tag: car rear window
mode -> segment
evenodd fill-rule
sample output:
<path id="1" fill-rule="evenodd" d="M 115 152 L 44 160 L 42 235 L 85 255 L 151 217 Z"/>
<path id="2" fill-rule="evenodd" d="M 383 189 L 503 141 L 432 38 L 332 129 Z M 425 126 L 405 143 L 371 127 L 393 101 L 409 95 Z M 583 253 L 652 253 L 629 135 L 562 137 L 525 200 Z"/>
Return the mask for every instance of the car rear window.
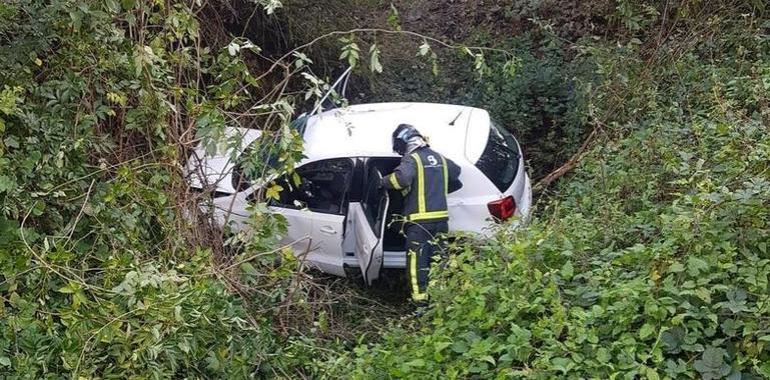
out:
<path id="1" fill-rule="evenodd" d="M 491 123 L 489 136 L 486 147 L 475 166 L 487 176 L 502 193 L 510 187 L 514 180 L 518 169 L 520 154 L 518 150 L 518 146 L 513 136 L 507 131 L 494 123 Z"/>

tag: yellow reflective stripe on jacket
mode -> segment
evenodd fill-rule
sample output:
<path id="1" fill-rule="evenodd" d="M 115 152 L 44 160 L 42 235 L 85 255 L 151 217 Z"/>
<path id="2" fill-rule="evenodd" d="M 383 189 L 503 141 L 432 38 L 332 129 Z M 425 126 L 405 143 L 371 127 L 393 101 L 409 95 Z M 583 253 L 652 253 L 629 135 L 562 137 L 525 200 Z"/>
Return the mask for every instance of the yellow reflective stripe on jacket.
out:
<path id="1" fill-rule="evenodd" d="M 398 182 L 395 174 L 392 174 L 389 176 L 390 182 L 394 188 L 394 189 L 399 190 L 402 188 Z"/>
<path id="2" fill-rule="evenodd" d="M 443 167 L 444 187 L 444 191 L 445 197 L 448 193 L 448 169 L 446 159 L 442 156 L 441 156 Z"/>
<path id="3" fill-rule="evenodd" d="M 425 194 L 425 177 L 424 168 L 420 157 L 418 153 L 413 153 L 412 156 L 415 160 L 417 169 L 418 191 L 418 213 L 425 213 L 426 209 Z"/>
<path id="4" fill-rule="evenodd" d="M 415 221 L 433 219 L 447 218 L 449 215 L 448 211 L 433 211 L 435 212 L 430 212 L 416 213 L 409 215 L 408 220 L 411 221 Z"/>

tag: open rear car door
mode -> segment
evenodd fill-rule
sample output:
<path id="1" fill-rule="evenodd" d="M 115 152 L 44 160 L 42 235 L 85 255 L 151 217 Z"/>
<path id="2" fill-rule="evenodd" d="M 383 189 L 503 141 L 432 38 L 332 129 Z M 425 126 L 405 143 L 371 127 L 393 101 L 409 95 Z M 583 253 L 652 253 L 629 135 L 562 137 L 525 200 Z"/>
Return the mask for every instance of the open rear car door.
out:
<path id="1" fill-rule="evenodd" d="M 370 179 L 366 187 L 362 201 L 361 207 L 351 207 L 353 215 L 356 238 L 356 254 L 363 277 L 365 282 L 369 285 L 379 276 L 383 261 L 383 243 L 386 215 L 389 205 L 389 198 L 387 190 L 378 186 L 382 177 L 380 171 L 374 170 L 369 177 Z"/>

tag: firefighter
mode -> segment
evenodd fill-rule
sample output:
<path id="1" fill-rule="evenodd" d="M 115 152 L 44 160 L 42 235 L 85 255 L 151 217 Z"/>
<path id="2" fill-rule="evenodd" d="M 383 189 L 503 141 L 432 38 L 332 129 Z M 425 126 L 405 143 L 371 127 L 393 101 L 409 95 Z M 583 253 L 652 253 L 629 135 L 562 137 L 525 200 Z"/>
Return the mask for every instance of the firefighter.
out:
<path id="1" fill-rule="evenodd" d="M 400 164 L 393 172 L 382 179 L 381 185 L 386 188 L 401 191 L 404 196 L 404 204 L 403 211 L 405 227 L 407 259 L 407 274 L 412 300 L 419 305 L 427 305 L 426 289 L 428 284 L 430 266 L 434 255 L 438 249 L 436 236 L 448 232 L 448 221 L 447 194 L 460 189 L 462 185 L 458 178 L 461 170 L 459 166 L 430 148 L 425 138 L 411 124 L 400 124 L 392 134 L 393 151 L 402 156 Z"/>

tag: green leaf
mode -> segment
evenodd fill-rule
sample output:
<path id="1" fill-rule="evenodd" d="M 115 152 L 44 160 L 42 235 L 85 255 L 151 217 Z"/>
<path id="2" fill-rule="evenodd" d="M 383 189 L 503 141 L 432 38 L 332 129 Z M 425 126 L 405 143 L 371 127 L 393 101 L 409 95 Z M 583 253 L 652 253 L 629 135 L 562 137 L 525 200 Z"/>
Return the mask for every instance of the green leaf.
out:
<path id="1" fill-rule="evenodd" d="M 410 367 L 424 367 L 425 365 L 425 361 L 422 359 L 415 359 L 406 363 L 405 364 Z"/>
<path id="2" fill-rule="evenodd" d="M 711 297 L 710 292 L 708 289 L 704 288 L 699 288 L 695 290 L 695 294 L 706 303 L 711 303 Z"/>
<path id="3" fill-rule="evenodd" d="M 75 289 L 74 289 L 69 285 L 65 285 L 67 286 L 62 287 L 57 290 L 59 293 L 70 294 L 71 294 L 75 293 Z"/>
<path id="4" fill-rule="evenodd" d="M 694 256 L 690 256 L 687 261 L 687 269 L 689 274 L 694 277 L 699 275 L 699 273 L 704 272 L 708 270 L 709 266 L 707 262 Z"/>
<path id="5" fill-rule="evenodd" d="M 121 0 L 121 5 L 123 9 L 123 10 L 128 11 L 133 10 L 136 5 L 136 0 Z"/>
<path id="6" fill-rule="evenodd" d="M 485 355 L 481 357 L 481 360 L 489 363 L 494 366 L 496 363 L 495 359 L 490 355 Z"/>
<path id="7" fill-rule="evenodd" d="M 418 55 L 421 56 L 425 56 L 431 49 L 431 48 L 427 41 L 425 41 L 419 46 Z"/>
<path id="8" fill-rule="evenodd" d="M 280 194 L 280 193 L 283 189 L 283 187 L 277 184 L 273 184 L 273 185 L 267 188 L 265 196 L 269 199 L 279 200 Z"/>
<path id="9" fill-rule="evenodd" d="M 453 352 L 461 354 L 467 352 L 468 348 L 469 348 L 466 342 L 462 340 L 459 340 L 452 344 L 452 348 L 451 348 Z"/>
<path id="10" fill-rule="evenodd" d="M 564 374 L 568 373 L 574 366 L 573 361 L 568 358 L 561 357 L 551 358 L 551 363 L 554 369 Z"/>
<path id="11" fill-rule="evenodd" d="M 347 60 L 349 65 L 352 67 L 356 66 L 359 59 L 359 55 L 360 49 L 356 43 L 354 42 L 353 37 L 348 38 L 341 38 L 340 41 L 344 43 L 342 50 L 339 60 Z"/>
<path id="12" fill-rule="evenodd" d="M 684 265 L 679 262 L 674 262 L 668 267 L 668 271 L 672 273 L 678 273 L 684 271 Z"/>
<path id="13" fill-rule="evenodd" d="M 376 44 L 373 44 L 370 48 L 370 68 L 372 72 L 380 73 L 384 70 L 379 60 L 380 55 L 380 51 Z"/>
<path id="14" fill-rule="evenodd" d="M 655 328 L 652 324 L 647 323 L 643 325 L 639 331 L 639 335 L 640 339 L 644 340 L 651 336 L 654 332 Z"/>
<path id="15" fill-rule="evenodd" d="M 15 181 L 10 177 L 4 175 L 0 175 L 0 193 L 9 191 L 16 187 L 15 185 Z"/>
<path id="16" fill-rule="evenodd" d="M 656 370 L 654 368 L 646 367 L 645 370 L 645 374 L 648 380 L 660 380 L 660 377 Z"/>
<path id="17" fill-rule="evenodd" d="M 246 262 L 240 265 L 241 269 L 244 273 L 251 275 L 257 275 L 258 273 L 257 269 L 250 263 Z"/>
<path id="18" fill-rule="evenodd" d="M 9 357 L 5 356 L 0 356 L 0 366 L 10 367 L 11 365 L 11 360 Z"/>
<path id="19" fill-rule="evenodd" d="M 117 0 L 104 0 L 104 4 L 107 10 L 112 13 L 117 13 L 121 11 L 121 6 L 122 5 L 118 4 Z"/>
<path id="20" fill-rule="evenodd" d="M 398 31 L 401 31 L 400 19 L 398 10 L 397 9 L 393 3 L 391 3 L 390 6 L 390 10 L 387 18 L 387 22 L 390 27 Z"/>
<path id="21" fill-rule="evenodd" d="M 693 367 L 701 374 L 704 379 L 720 379 L 730 374 L 731 370 L 731 366 L 725 362 L 726 351 L 721 348 L 710 346 L 703 353 L 700 358 L 693 363 Z"/>
<path id="22" fill-rule="evenodd" d="M 612 357 L 609 350 L 605 347 L 601 347 L 597 350 L 596 355 L 596 359 L 601 363 L 609 363 L 612 358 Z"/>

